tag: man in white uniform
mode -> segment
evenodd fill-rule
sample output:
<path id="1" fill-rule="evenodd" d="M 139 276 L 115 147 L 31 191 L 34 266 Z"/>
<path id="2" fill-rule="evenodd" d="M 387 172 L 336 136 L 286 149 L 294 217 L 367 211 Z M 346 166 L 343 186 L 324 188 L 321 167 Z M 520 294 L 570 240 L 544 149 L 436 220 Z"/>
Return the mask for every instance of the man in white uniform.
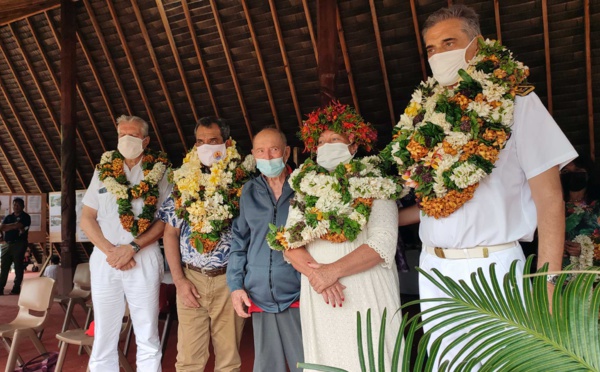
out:
<path id="1" fill-rule="evenodd" d="M 164 262 L 157 241 L 163 234 L 164 223 L 155 219 L 157 209 L 171 192 L 166 173 L 166 155 L 153 153 L 146 149 L 149 142 L 148 125 L 143 119 L 133 116 L 122 116 L 117 119 L 118 150 L 105 153 L 93 176 L 83 201 L 81 228 L 94 244 L 94 249 L 90 259 L 92 293 L 95 315 L 95 341 L 89 364 L 91 372 L 119 372 L 118 347 L 119 336 L 126 300 L 130 310 L 137 346 L 137 370 L 145 372 L 161 371 L 161 352 L 158 331 L 158 309 L 159 289 L 164 271 Z"/>
<path id="2" fill-rule="evenodd" d="M 511 127 L 512 133 L 494 166 L 492 173 L 481 181 L 472 199 L 447 217 L 437 219 L 420 213 L 416 206 L 401 210 L 399 214 L 400 226 L 418 222 L 420 217 L 420 235 L 423 245 L 419 267 L 431 274 L 434 268 L 455 280 L 464 280 L 470 284 L 470 274 L 481 267 L 487 274 L 490 264 L 495 263 L 498 278 L 503 278 L 514 260 L 519 260 L 518 273 L 522 273 L 525 260 L 519 241 L 532 241 L 536 227 L 539 234 L 538 267 L 548 262 L 550 271 L 561 270 L 565 228 L 564 210 L 559 173 L 559 169 L 577 156 L 576 152 L 534 92 L 522 97 L 517 96 L 514 103 L 514 122 Z M 466 69 L 466 64 L 476 55 L 478 48 L 475 38 L 480 38 L 478 15 L 471 9 L 462 5 L 456 5 L 436 11 L 426 21 L 422 32 L 431 66 L 431 58 L 436 54 L 437 66 L 432 66 L 436 81 L 455 81 L 445 86 L 456 84 L 459 68 Z M 421 275 L 419 281 L 421 299 L 446 297 L 448 296 Z M 448 52 L 462 50 L 465 63 L 454 63 Z M 453 340 L 448 337 L 444 341 L 440 350 L 444 350 Z M 422 311 L 436 305 L 432 303 L 423 303 Z M 445 355 L 444 360 L 452 360 L 456 352 Z M 444 331 L 432 334 L 432 340 L 437 339 Z M 549 290 L 554 288 L 549 274 Z M 486 250 L 490 255 L 484 258 Z"/>

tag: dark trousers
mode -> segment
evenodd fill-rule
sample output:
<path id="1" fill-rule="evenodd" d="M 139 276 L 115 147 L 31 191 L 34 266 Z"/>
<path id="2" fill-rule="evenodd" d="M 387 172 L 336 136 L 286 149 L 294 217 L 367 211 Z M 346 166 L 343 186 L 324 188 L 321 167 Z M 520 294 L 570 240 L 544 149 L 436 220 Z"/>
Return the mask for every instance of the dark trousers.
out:
<path id="1" fill-rule="evenodd" d="M 0 290 L 3 290 L 6 284 L 11 265 L 14 263 L 15 271 L 15 277 L 13 290 L 19 291 L 20 290 L 25 268 L 24 259 L 25 254 L 28 245 L 27 241 L 20 240 L 22 241 L 10 242 L 5 242 L 0 257 Z"/>
<path id="2" fill-rule="evenodd" d="M 304 360 L 299 308 L 289 308 L 280 313 L 268 313 L 260 312 L 252 314 L 252 319 L 254 338 L 255 357 L 253 372 L 284 372 L 287 370 L 294 372 L 302 371 L 295 364 Z"/>

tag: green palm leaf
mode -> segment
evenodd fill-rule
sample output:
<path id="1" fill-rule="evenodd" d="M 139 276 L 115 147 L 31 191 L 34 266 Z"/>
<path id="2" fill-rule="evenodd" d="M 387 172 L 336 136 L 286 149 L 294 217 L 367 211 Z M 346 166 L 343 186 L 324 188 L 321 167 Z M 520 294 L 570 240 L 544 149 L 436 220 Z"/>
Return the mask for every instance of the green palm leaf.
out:
<path id="1" fill-rule="evenodd" d="M 463 281 L 456 282 L 433 269 L 433 275 L 416 268 L 423 275 L 450 297 L 414 301 L 404 304 L 402 308 L 426 302 L 436 302 L 434 306 L 409 319 L 407 315 L 403 317 L 389 371 L 431 371 L 437 359 L 443 360 L 438 370 L 470 371 L 479 363 L 483 364 L 481 372 L 502 370 L 536 372 L 589 371 L 600 371 L 600 345 L 598 321 L 600 306 L 600 285 L 594 286 L 596 277 L 600 272 L 598 267 L 590 268 L 567 283 L 568 270 L 559 276 L 550 307 L 546 279 L 547 266 L 532 276 L 526 268 L 523 281 L 518 279 L 515 261 L 501 283 L 496 277 L 494 264 L 490 266 L 487 279 L 482 268 L 471 275 L 469 284 Z M 425 332 L 418 345 L 417 357 L 414 366 L 410 362 L 410 355 L 417 331 L 425 325 L 435 323 Z M 373 371 L 375 359 L 372 340 L 367 340 L 369 364 Z M 445 358 L 449 349 L 458 345 L 463 347 L 451 361 Z M 439 339 L 432 340 L 432 331 L 450 326 Z M 442 339 L 452 335 L 456 339 L 442 349 L 441 344 Z M 367 338 L 371 337 L 370 310 L 367 314 Z M 381 339 L 379 349 L 379 371 L 383 372 Z M 359 346 L 362 342 L 360 313 L 358 314 Z M 309 365 L 315 369 L 325 371 L 330 367 Z M 531 267 L 531 256 L 524 267 Z M 361 360 L 366 360 L 360 348 Z M 384 322 L 380 334 L 385 332 Z M 403 336 L 406 332 L 407 336 L 403 344 Z M 425 314 L 426 320 L 419 319 Z"/>

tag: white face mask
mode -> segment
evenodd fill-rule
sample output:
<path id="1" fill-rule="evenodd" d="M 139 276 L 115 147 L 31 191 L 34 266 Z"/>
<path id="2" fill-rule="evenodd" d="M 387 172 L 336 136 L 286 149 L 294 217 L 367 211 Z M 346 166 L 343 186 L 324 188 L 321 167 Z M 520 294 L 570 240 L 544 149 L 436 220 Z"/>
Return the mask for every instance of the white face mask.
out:
<path id="1" fill-rule="evenodd" d="M 205 166 L 210 167 L 215 163 L 221 160 L 225 157 L 226 153 L 226 146 L 224 142 L 223 144 L 213 145 L 205 144 L 200 146 L 196 148 L 198 156 L 200 160 Z"/>
<path id="2" fill-rule="evenodd" d="M 428 61 L 433 73 L 433 77 L 443 86 L 450 86 L 456 83 L 459 79 L 459 75 L 458 73 L 460 69 L 466 70 L 468 66 L 468 63 L 465 58 L 467 49 L 476 38 L 473 38 L 469 44 L 464 48 L 435 54 L 427 60 Z"/>
<path id="3" fill-rule="evenodd" d="M 329 171 L 333 170 L 341 163 L 347 163 L 352 159 L 354 155 L 350 153 L 349 149 L 349 145 L 342 143 L 327 143 L 317 148 L 317 163 L 321 166 Z"/>
<path id="4" fill-rule="evenodd" d="M 143 151 L 143 139 L 138 138 L 130 135 L 125 135 L 119 138 L 118 143 L 118 151 L 122 154 L 125 159 L 134 159 L 141 155 Z"/>

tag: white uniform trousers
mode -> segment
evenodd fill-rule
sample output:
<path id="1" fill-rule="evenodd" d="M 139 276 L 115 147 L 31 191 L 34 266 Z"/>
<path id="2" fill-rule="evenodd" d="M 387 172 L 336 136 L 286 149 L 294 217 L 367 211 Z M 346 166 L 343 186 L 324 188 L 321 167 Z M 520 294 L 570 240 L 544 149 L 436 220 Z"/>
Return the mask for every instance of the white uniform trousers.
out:
<path id="1" fill-rule="evenodd" d="M 436 279 L 438 278 L 432 271 L 434 268 L 440 271 L 442 274 L 451 278 L 455 281 L 463 280 L 471 286 L 471 273 L 476 272 L 481 266 L 489 284 L 489 264 L 496 263 L 495 272 L 501 288 L 503 289 L 503 279 L 505 274 L 509 272 L 511 264 L 515 260 L 519 260 L 516 268 L 517 278 L 517 283 L 522 283 L 522 276 L 525 260 L 521 246 L 518 244 L 512 248 L 497 252 L 492 252 L 488 258 L 457 259 L 448 259 L 440 258 L 423 250 L 421 254 L 419 267 Z M 419 293 L 421 299 L 436 298 L 444 298 L 449 297 L 420 273 L 419 278 Z M 452 361 L 458 353 L 467 343 L 463 342 L 454 348 L 444 356 L 444 360 Z M 461 334 L 455 334 L 445 337 L 438 352 L 438 357 L 448 345 L 458 338 Z M 428 348 L 432 347 L 432 342 L 452 327 L 447 326 L 433 332 Z M 428 302 L 420 304 L 422 312 L 441 304 L 437 302 Z M 428 324 L 423 328 L 427 331 L 440 322 L 433 322 Z M 433 371 L 438 371 L 439 361 L 435 365 Z"/>
<path id="2" fill-rule="evenodd" d="M 164 262 L 157 243 L 144 248 L 134 256 L 136 266 L 130 270 L 122 271 L 112 268 L 106 261 L 106 255 L 100 250 L 95 247 L 90 259 L 92 297 L 94 308 L 95 330 L 95 339 L 89 364 L 90 372 L 119 372 L 118 346 L 119 337 L 126 300 L 129 306 L 137 347 L 136 362 L 138 371 L 151 372 L 161 371 L 161 352 L 158 328 L 159 303 L 159 290 L 164 272 Z"/>

